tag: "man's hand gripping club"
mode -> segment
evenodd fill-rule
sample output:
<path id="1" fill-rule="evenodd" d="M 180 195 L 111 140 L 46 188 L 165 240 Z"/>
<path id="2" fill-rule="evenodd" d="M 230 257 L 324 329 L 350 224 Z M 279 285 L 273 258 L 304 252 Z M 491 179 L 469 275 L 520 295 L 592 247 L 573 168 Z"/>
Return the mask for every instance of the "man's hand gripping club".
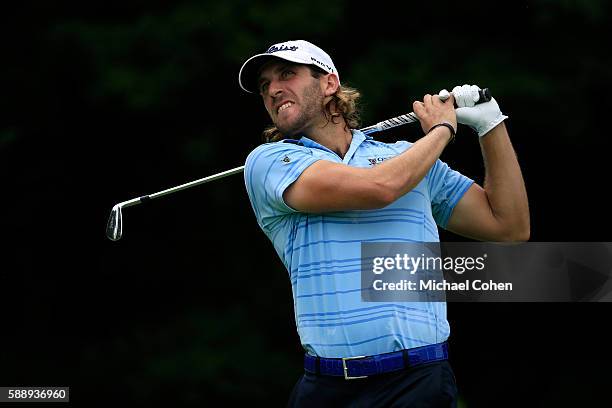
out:
<path id="1" fill-rule="evenodd" d="M 494 97 L 489 101 L 484 103 L 476 104 L 479 99 L 479 94 L 480 88 L 475 85 L 454 86 L 452 93 L 458 107 L 455 111 L 458 123 L 464 124 L 472 128 L 481 137 L 485 135 L 509 116 L 503 115 Z M 441 98 L 449 94 L 447 90 L 442 90 L 439 94 Z"/>
<path id="2" fill-rule="evenodd" d="M 413 108 L 414 112 L 419 119 L 422 128 L 425 134 L 429 133 L 432 129 L 440 125 L 444 126 L 444 124 L 452 126 L 452 131 L 449 129 L 451 136 L 451 141 L 455 134 L 457 127 L 457 118 L 454 107 L 454 97 L 447 92 L 445 95 L 433 96 L 427 93 L 423 98 L 423 102 L 417 101 L 413 102 Z"/>

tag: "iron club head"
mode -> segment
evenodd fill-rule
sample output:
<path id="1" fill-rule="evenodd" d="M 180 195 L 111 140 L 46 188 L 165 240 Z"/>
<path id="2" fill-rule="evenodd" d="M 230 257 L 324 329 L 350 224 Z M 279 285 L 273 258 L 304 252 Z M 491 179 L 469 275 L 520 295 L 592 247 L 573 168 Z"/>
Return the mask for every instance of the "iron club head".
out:
<path id="1" fill-rule="evenodd" d="M 122 234 L 122 206 L 118 204 L 113 206 L 107 225 L 106 234 L 109 239 L 113 241 L 117 241 L 121 238 Z"/>

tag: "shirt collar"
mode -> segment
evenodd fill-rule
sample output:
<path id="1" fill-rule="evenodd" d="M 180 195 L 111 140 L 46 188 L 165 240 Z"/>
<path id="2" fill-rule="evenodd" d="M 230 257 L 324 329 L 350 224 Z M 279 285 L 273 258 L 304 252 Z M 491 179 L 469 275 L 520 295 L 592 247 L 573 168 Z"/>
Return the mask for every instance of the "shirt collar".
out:
<path id="1" fill-rule="evenodd" d="M 353 129 L 355 130 L 351 130 L 352 134 L 352 138 L 351 143 L 348 150 L 343 159 L 343 163 L 348 163 L 351 159 L 356 151 L 364 140 L 374 139 L 370 136 L 365 134 L 359 130 Z M 306 147 L 319 149 L 327 151 L 336 154 L 335 152 L 311 139 L 306 136 L 299 137 L 298 143 Z"/>

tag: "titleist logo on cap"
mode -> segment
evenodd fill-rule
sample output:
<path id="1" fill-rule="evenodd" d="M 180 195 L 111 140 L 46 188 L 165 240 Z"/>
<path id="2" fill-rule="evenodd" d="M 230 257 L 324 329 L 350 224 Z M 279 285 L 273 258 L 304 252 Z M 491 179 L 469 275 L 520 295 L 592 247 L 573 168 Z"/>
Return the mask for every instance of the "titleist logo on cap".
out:
<path id="1" fill-rule="evenodd" d="M 271 46 L 266 52 L 267 53 L 273 53 L 281 51 L 295 51 L 300 47 L 296 46 L 290 46 L 282 45 L 279 47 L 275 46 Z"/>

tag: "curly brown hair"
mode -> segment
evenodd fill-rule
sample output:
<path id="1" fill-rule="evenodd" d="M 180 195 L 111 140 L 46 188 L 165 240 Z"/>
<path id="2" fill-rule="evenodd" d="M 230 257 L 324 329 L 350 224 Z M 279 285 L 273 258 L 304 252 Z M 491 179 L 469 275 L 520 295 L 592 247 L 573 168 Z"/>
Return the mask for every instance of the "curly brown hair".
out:
<path id="1" fill-rule="evenodd" d="M 332 95 L 332 99 L 325 105 L 323 112 L 327 119 L 327 123 L 331 122 L 337 124 L 336 119 L 341 116 L 344 118 L 346 125 L 349 129 L 355 129 L 360 127 L 360 113 L 358 101 L 361 95 L 359 91 L 351 87 L 339 85 L 337 92 Z M 275 142 L 286 138 L 274 125 L 273 125 L 266 128 L 263 132 L 262 137 L 265 142 Z M 326 72 L 316 67 L 309 65 L 312 77 L 317 79 L 322 75 L 327 74 Z M 335 111 L 332 113 L 332 107 L 335 107 Z"/>

